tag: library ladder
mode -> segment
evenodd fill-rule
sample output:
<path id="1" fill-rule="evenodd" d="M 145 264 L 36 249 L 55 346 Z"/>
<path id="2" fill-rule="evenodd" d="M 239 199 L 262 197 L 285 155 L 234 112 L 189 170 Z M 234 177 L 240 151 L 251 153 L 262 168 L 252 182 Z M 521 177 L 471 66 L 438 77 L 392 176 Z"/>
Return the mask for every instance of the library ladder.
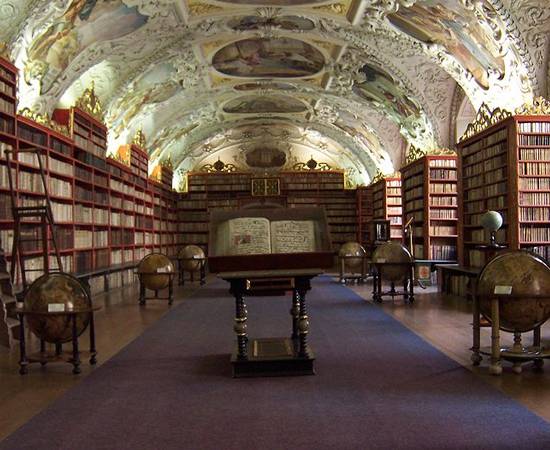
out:
<path id="1" fill-rule="evenodd" d="M 28 288 L 27 274 L 32 272 L 50 273 L 49 248 L 48 243 L 51 241 L 57 265 L 56 271 L 63 272 L 62 262 L 56 240 L 56 236 L 51 203 L 43 164 L 41 158 L 39 148 L 19 149 L 17 153 L 28 153 L 36 155 L 40 177 L 44 193 L 44 204 L 33 206 L 19 206 L 17 192 L 12 174 L 12 162 L 13 150 L 5 150 L 8 170 L 8 179 L 11 197 L 12 211 L 14 223 L 14 235 L 12 251 L 12 261 L 10 274 L 12 283 L 15 284 L 16 278 L 16 267 L 19 266 L 23 291 Z M 31 257 L 23 251 L 23 244 L 28 243 L 40 243 L 43 262 L 42 269 L 28 269 L 25 264 L 25 260 Z M 40 230 L 39 238 L 22 238 L 21 231 L 22 225 L 31 226 Z M 19 171 L 19 165 L 15 164 L 17 175 Z"/>

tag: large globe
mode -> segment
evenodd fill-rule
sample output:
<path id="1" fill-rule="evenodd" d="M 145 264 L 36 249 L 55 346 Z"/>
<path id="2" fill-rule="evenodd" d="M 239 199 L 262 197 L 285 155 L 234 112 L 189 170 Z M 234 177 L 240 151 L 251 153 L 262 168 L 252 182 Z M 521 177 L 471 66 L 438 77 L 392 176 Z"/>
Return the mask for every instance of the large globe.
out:
<path id="1" fill-rule="evenodd" d="M 160 290 L 168 287 L 170 283 L 171 275 L 175 272 L 173 263 L 166 255 L 159 253 L 152 253 L 143 258 L 138 265 L 138 273 L 143 284 L 147 289 L 154 290 Z"/>
<path id="2" fill-rule="evenodd" d="M 24 309 L 28 311 L 41 312 L 48 312 L 48 304 L 65 304 L 65 310 L 91 309 L 91 300 L 81 283 L 71 275 L 64 273 L 45 274 L 32 283 L 24 298 Z M 27 324 L 32 333 L 44 341 L 51 343 L 63 343 L 72 340 L 72 318 L 68 315 L 41 315 L 27 314 L 26 318 Z M 79 336 L 86 330 L 91 318 L 91 313 L 84 313 L 76 315 L 77 332 Z"/>
<path id="3" fill-rule="evenodd" d="M 502 227 L 503 221 L 502 215 L 496 211 L 487 211 L 480 219 L 480 223 L 482 227 L 491 232 L 496 232 Z"/>
<path id="4" fill-rule="evenodd" d="M 396 281 L 405 279 L 410 273 L 410 265 L 413 261 L 413 258 L 408 249 L 399 243 L 395 242 L 387 242 L 377 247 L 373 253 L 372 260 L 373 263 L 391 263 L 393 264 L 383 266 L 382 271 L 383 278 L 389 281 Z"/>
<path id="5" fill-rule="evenodd" d="M 487 263 L 479 275 L 476 294 L 479 300 L 481 313 L 491 322 L 491 298 L 495 290 L 503 292 L 509 291 L 512 296 L 517 296 L 522 298 L 502 299 L 499 304 L 500 327 L 504 330 L 522 332 L 531 330 L 545 322 L 550 316 L 550 302 L 533 297 L 537 295 L 550 295 L 550 267 L 543 259 L 533 254 L 523 251 L 510 251 L 497 256 Z"/>
<path id="6" fill-rule="evenodd" d="M 362 270 L 363 261 L 366 254 L 365 250 L 359 243 L 355 242 L 347 242 L 340 247 L 339 254 L 340 257 L 345 257 L 344 264 L 345 262 L 345 266 L 351 270 Z"/>
<path id="7" fill-rule="evenodd" d="M 190 272 L 194 272 L 200 270 L 201 260 L 205 259 L 205 254 L 202 248 L 196 245 L 187 245 L 178 252 L 178 258 L 181 262 L 183 268 Z"/>

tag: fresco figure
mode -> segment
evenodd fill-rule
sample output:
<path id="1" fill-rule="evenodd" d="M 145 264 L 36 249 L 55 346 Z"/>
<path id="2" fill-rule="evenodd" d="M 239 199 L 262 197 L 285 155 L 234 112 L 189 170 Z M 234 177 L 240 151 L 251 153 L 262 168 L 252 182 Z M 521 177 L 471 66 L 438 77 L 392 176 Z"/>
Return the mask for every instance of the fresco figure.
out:
<path id="1" fill-rule="evenodd" d="M 241 97 L 230 101 L 224 106 L 223 110 L 228 113 L 250 114 L 267 113 L 295 113 L 304 112 L 307 108 L 303 103 L 290 97 L 279 95 L 268 97 L 253 96 Z"/>
<path id="2" fill-rule="evenodd" d="M 109 41 L 123 37 L 137 30 L 148 21 L 148 17 L 139 13 L 137 7 L 129 7 L 120 0 L 73 0 L 62 15 L 55 20 L 47 29 L 36 37 L 29 46 L 27 51 L 28 61 L 25 70 L 25 79 L 29 84 L 32 78 L 41 77 L 43 81 L 48 80 L 50 86 L 55 77 L 65 70 L 73 59 L 92 44 Z M 49 86 L 43 83 L 42 88 L 42 93 L 47 92 Z"/>
<path id="3" fill-rule="evenodd" d="M 465 8 L 455 1 L 443 0 L 423 0 L 410 7 L 402 7 L 395 13 L 388 15 L 388 19 L 396 28 L 414 38 L 428 44 L 438 44 L 444 47 L 465 68 L 472 74 L 479 85 L 485 89 L 489 88 L 488 72 L 493 71 L 503 75 L 505 70 L 504 60 L 500 52 L 500 46 L 494 39 L 492 30 L 486 25 L 480 23 L 474 12 Z M 485 9 L 492 7 L 484 0 L 483 5 Z"/>

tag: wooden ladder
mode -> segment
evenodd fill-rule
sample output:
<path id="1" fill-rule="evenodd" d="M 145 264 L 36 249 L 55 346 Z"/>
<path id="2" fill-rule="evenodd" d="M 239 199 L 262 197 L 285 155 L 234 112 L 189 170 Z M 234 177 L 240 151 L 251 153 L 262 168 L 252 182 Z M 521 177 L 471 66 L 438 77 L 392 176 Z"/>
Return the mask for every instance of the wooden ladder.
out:
<path id="1" fill-rule="evenodd" d="M 24 293 L 28 286 L 27 274 L 31 272 L 40 272 L 44 274 L 54 271 L 63 272 L 62 262 L 56 240 L 55 227 L 47 182 L 39 149 L 35 148 L 19 149 L 16 154 L 26 153 L 35 154 L 38 162 L 38 168 L 43 187 L 45 204 L 36 206 L 18 206 L 18 196 L 12 174 L 12 163 L 16 163 L 11 158 L 14 154 L 13 150 L 5 150 L 8 171 L 8 178 L 11 197 L 12 211 L 14 223 L 14 237 L 11 257 L 12 262 L 10 273 L 11 283 L 15 285 L 18 266 Z M 31 257 L 36 258 L 36 255 L 30 256 L 23 251 L 23 243 L 38 243 L 41 242 L 41 249 L 43 261 L 42 269 L 28 269 L 24 262 Z M 49 243 L 51 243 L 57 265 L 55 269 L 51 271 L 49 256 L 50 250 Z M 22 226 L 29 227 L 34 233 L 32 238 L 22 237 Z M 15 164 L 17 176 L 19 171 L 19 166 Z"/>

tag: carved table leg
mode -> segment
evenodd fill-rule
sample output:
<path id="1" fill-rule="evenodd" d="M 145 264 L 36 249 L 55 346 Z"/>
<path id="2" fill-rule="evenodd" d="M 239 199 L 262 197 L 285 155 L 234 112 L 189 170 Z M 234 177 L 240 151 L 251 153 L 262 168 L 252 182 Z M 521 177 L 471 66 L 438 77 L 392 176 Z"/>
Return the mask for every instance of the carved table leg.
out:
<path id="1" fill-rule="evenodd" d="M 235 297 L 236 303 L 236 312 L 234 330 L 237 336 L 238 348 L 238 359 L 247 359 L 247 348 L 248 344 L 247 325 L 247 315 L 246 306 L 244 298 L 244 294 L 245 288 L 242 282 L 246 283 L 246 280 L 237 280 L 237 282 L 232 284 L 232 293 Z"/>
<path id="2" fill-rule="evenodd" d="M 480 353 L 480 313 L 479 300 L 477 296 L 474 296 L 473 321 L 473 340 L 471 360 L 474 366 L 478 366 L 482 360 Z"/>
<path id="3" fill-rule="evenodd" d="M 373 272 L 373 285 L 372 298 L 373 302 L 376 302 L 377 300 L 377 283 L 378 275 L 376 269 Z"/>
<path id="4" fill-rule="evenodd" d="M 410 303 L 414 303 L 415 299 L 414 294 L 414 268 L 414 264 L 411 269 L 411 271 L 409 279 L 409 293 L 408 300 Z"/>
<path id="5" fill-rule="evenodd" d="M 200 284 L 201 286 L 205 284 L 206 272 L 205 268 L 206 266 L 205 260 L 200 263 Z"/>
<path id="6" fill-rule="evenodd" d="M 294 289 L 292 299 L 292 306 L 290 312 L 292 319 L 292 339 L 298 338 L 298 325 L 300 309 L 299 308 L 300 303 L 298 290 Z"/>
<path id="7" fill-rule="evenodd" d="M 24 314 L 18 314 L 20 325 L 19 329 L 20 351 L 20 358 L 19 362 L 20 368 L 19 373 L 22 375 L 26 374 L 28 371 L 27 367 L 28 363 L 26 352 L 25 334 L 24 325 Z"/>
<path id="8" fill-rule="evenodd" d="M 306 290 L 301 290 L 298 292 L 299 304 L 299 320 L 298 324 L 299 336 L 299 357 L 309 357 L 309 351 L 307 341 L 307 336 L 309 332 L 309 323 L 306 306 Z"/>
<path id="9" fill-rule="evenodd" d="M 89 327 L 90 325 L 90 359 L 89 361 L 91 365 L 95 365 L 97 362 L 97 357 L 96 359 L 97 354 L 95 342 L 95 332 L 94 317 L 94 313 L 92 312 L 91 314 Z"/>
<path id="10" fill-rule="evenodd" d="M 72 346 L 73 354 L 72 358 L 73 370 L 73 374 L 78 374 L 81 372 L 80 365 L 80 359 L 78 343 L 77 315 L 78 314 L 72 314 Z"/>
<path id="11" fill-rule="evenodd" d="M 502 372 L 502 368 L 500 358 L 500 339 L 499 330 L 500 326 L 499 313 L 499 302 L 498 298 L 491 298 L 492 335 L 491 333 L 491 362 L 489 370 L 492 375 L 500 375 Z"/>
<path id="12" fill-rule="evenodd" d="M 382 268 L 380 268 L 378 272 L 377 281 L 377 300 L 380 304 L 382 301 Z"/>

